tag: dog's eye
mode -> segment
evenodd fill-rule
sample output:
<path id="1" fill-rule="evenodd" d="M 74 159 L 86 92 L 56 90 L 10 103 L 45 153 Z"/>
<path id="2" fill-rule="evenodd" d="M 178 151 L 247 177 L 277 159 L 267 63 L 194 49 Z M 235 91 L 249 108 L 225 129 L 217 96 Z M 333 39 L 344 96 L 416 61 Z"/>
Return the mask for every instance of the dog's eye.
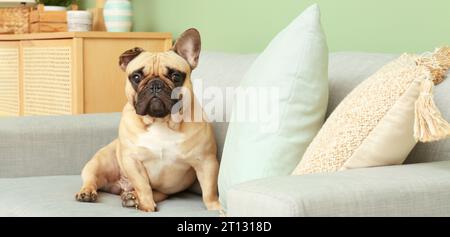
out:
<path id="1" fill-rule="evenodd" d="M 137 84 L 141 82 L 139 81 L 141 81 L 143 76 L 142 75 L 141 73 L 137 72 L 133 73 L 130 77 L 130 78 L 133 82 Z"/>
<path id="2" fill-rule="evenodd" d="M 182 81 L 182 77 L 180 73 L 176 72 L 172 73 L 171 77 L 172 81 L 176 83 L 180 83 Z"/>

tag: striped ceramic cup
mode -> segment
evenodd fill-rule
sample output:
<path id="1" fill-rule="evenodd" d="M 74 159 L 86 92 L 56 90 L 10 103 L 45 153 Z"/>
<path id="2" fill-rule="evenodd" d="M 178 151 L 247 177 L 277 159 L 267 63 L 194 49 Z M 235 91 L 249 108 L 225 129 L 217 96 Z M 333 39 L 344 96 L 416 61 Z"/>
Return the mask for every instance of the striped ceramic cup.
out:
<path id="1" fill-rule="evenodd" d="M 104 6 L 104 18 L 106 27 L 109 32 L 127 32 L 131 31 L 132 25 L 132 9 L 131 4 L 129 0 L 107 0 Z"/>

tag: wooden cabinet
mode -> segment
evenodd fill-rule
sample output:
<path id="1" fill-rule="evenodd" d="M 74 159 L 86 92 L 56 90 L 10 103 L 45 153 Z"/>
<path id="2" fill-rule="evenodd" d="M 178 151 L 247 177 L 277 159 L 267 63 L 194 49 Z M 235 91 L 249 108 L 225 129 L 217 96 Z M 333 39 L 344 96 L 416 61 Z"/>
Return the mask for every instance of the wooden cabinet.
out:
<path id="1" fill-rule="evenodd" d="M 20 95 L 19 90 L 20 86 L 19 83 L 19 60 L 20 48 L 18 42 L 2 42 L 0 45 L 0 116 L 16 115 L 20 114 Z"/>
<path id="2" fill-rule="evenodd" d="M 83 32 L 77 33 L 66 32 L 62 33 L 31 34 L 19 35 L 6 35 L 0 36 L 0 116 L 35 115 L 58 115 L 117 112 L 121 111 L 126 101 L 124 91 L 126 75 L 120 69 L 118 65 L 119 56 L 125 51 L 134 47 L 141 47 L 149 51 L 159 52 L 169 50 L 172 45 L 172 36 L 168 33 L 125 33 Z"/>

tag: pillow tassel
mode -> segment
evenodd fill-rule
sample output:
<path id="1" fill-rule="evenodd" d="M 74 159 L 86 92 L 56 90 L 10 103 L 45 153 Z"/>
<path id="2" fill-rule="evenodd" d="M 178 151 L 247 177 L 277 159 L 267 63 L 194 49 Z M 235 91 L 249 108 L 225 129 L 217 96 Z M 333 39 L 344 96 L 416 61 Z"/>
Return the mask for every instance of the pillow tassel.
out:
<path id="1" fill-rule="evenodd" d="M 450 47 L 441 47 L 443 48 L 436 49 L 436 51 L 430 55 L 429 56 L 429 52 L 428 55 L 424 55 L 417 60 L 417 64 L 420 66 L 424 66 L 428 68 L 432 76 L 434 84 L 437 85 L 441 83 L 445 79 L 447 72 L 450 67 Z"/>
<path id="2" fill-rule="evenodd" d="M 450 136 L 450 125 L 442 116 L 439 110 L 435 104 L 433 97 L 433 89 L 434 85 L 433 81 L 427 79 L 422 82 L 421 94 L 416 102 L 415 109 L 415 122 L 414 135 L 417 141 L 424 142 L 424 143 L 436 141 L 444 139 Z"/>
<path id="3" fill-rule="evenodd" d="M 444 139 L 450 136 L 450 125 L 442 116 L 433 99 L 433 90 L 434 86 L 442 82 L 445 78 L 446 73 L 450 66 L 450 47 L 445 47 L 440 49 L 439 49 L 430 57 L 423 57 L 418 60 L 418 65 L 426 66 L 429 69 L 432 79 L 426 79 L 422 82 L 421 93 L 415 105 L 415 119 L 414 136 L 416 140 L 424 143 L 436 141 Z"/>

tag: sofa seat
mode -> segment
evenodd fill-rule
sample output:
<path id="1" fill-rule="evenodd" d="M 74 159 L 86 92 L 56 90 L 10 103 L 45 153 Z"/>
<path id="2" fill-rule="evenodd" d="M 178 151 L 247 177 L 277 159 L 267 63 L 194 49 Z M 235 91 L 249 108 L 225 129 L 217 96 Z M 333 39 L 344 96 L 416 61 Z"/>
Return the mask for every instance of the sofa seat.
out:
<path id="1" fill-rule="evenodd" d="M 99 198 L 97 203 L 81 203 L 76 201 L 74 197 L 81 185 L 81 176 L 52 176 L 50 177 L 12 178 L 4 178 L 0 179 L 0 187 L 2 187 L 2 195 L 0 195 L 0 212 L 2 216 L 41 217 L 41 216 L 52 217 L 118 217 L 116 216 L 125 217 L 183 217 L 187 216 L 198 217 L 215 217 L 219 216 L 219 212 L 211 211 L 207 211 L 203 203 L 200 195 L 187 192 L 176 195 L 171 197 L 167 200 L 158 204 L 158 212 L 152 213 L 147 213 L 131 208 L 123 208 L 119 196 L 106 193 L 99 193 Z"/>

